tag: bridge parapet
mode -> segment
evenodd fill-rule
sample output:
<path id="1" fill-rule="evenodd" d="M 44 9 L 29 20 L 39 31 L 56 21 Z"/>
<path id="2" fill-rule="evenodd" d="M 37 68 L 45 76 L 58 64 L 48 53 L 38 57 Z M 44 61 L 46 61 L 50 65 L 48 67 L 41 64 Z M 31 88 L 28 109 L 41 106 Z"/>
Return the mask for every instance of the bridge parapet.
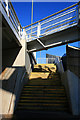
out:
<path id="1" fill-rule="evenodd" d="M 0 7 L 1 5 L 0 10 L 1 12 L 4 17 L 11 28 L 15 34 L 19 41 L 22 35 L 22 28 L 18 18 L 12 4 L 10 0 L 3 0 L 1 1 L 0 2 Z"/>
<path id="2" fill-rule="evenodd" d="M 72 27 L 76 25 L 78 25 L 78 23 L 80 16 L 80 2 L 79 2 L 75 4 L 62 10 L 47 17 L 36 22 L 25 27 L 23 27 L 26 31 L 28 35 L 27 42 L 29 42 L 38 38 L 43 37 L 47 35 L 61 31 L 68 28 Z"/>

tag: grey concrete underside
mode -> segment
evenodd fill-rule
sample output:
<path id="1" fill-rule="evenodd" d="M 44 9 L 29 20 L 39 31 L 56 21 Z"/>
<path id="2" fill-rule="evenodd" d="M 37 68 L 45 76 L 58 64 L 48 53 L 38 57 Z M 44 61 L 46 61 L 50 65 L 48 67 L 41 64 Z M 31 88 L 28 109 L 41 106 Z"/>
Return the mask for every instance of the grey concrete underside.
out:
<path id="1" fill-rule="evenodd" d="M 7 49 L 11 48 L 12 50 L 12 48 L 21 47 L 20 41 L 19 41 L 14 33 L 9 25 L 5 19 L 3 15 L 2 16 L 2 49 Z M 0 12 L 0 14 L 1 14 L 1 13 Z"/>
<path id="2" fill-rule="evenodd" d="M 33 52 L 37 51 L 44 50 L 54 47 L 60 46 L 66 44 L 66 43 L 70 43 L 75 42 L 80 40 L 80 29 L 77 25 L 75 26 L 74 26 L 70 28 L 63 30 L 59 32 L 54 33 L 40 38 L 39 39 L 44 45 L 44 46 L 40 43 L 39 42 L 37 39 L 33 40 L 34 41 L 27 42 L 27 45 L 29 52 Z"/>

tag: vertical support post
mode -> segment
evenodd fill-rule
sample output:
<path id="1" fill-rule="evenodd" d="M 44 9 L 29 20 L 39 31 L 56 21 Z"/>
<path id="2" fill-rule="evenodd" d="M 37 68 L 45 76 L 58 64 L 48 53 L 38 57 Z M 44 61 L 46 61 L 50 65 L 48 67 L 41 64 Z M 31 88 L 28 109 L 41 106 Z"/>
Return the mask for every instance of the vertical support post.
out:
<path id="1" fill-rule="evenodd" d="M 29 36 L 29 40 L 27 41 L 31 41 L 32 39 L 32 37 L 30 33 Z"/>
<path id="2" fill-rule="evenodd" d="M 39 39 L 40 33 L 41 26 L 39 21 L 37 31 L 37 36 Z"/>
<path id="3" fill-rule="evenodd" d="M 9 13 L 8 4 L 8 0 L 6 0 L 6 9 L 8 17 L 9 17 Z"/>
<path id="4" fill-rule="evenodd" d="M 48 63 L 48 57 L 47 59 L 47 65 Z"/>
<path id="5" fill-rule="evenodd" d="M 80 3 L 79 1 L 78 10 L 78 23 L 80 26 Z"/>
<path id="6" fill-rule="evenodd" d="M 47 57 L 46 59 L 46 65 L 47 63 Z"/>
<path id="7" fill-rule="evenodd" d="M 76 21 L 78 25 L 79 16 L 78 7 L 76 7 Z"/>
<path id="8" fill-rule="evenodd" d="M 27 40 L 28 37 L 25 29 L 23 29 L 23 33 L 22 38 L 23 39 Z"/>
<path id="9" fill-rule="evenodd" d="M 18 28 L 19 32 L 17 33 L 19 33 L 19 37 L 21 37 L 21 28 L 19 23 Z"/>
<path id="10" fill-rule="evenodd" d="M 33 52 L 35 58 L 36 60 L 36 52 Z"/>
<path id="11" fill-rule="evenodd" d="M 77 23 L 79 26 L 80 24 L 80 3 L 79 1 L 78 6 L 76 10 Z"/>
<path id="12" fill-rule="evenodd" d="M 38 57 L 37 59 L 37 65 L 38 63 Z"/>
<path id="13" fill-rule="evenodd" d="M 20 24 L 18 26 L 19 33 L 18 31 L 20 37 L 21 34 L 21 31 Z"/>

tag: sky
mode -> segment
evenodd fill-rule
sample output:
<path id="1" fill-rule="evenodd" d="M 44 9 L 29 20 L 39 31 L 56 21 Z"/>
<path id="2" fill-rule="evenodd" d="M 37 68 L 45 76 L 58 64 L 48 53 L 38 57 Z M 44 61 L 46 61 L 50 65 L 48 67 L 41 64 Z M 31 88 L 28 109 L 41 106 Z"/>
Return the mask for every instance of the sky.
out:
<path id="1" fill-rule="evenodd" d="M 34 2 L 33 5 L 33 22 L 35 22 L 52 14 L 65 8 L 71 5 L 75 4 L 75 2 Z M 12 2 L 14 8 L 21 24 L 22 26 L 23 27 L 28 25 L 31 24 L 31 13 L 32 3 L 30 2 Z M 41 58 L 46 58 L 46 54 L 48 54 L 60 56 L 64 55 L 65 52 L 66 54 L 66 45 L 63 45 L 63 46 L 52 48 L 47 50 L 47 51 L 45 50 L 41 51 Z M 74 46 L 79 47 L 79 43 L 77 41 L 76 43 L 68 44 Z M 40 51 L 36 53 L 36 57 L 39 58 L 40 58 Z"/>

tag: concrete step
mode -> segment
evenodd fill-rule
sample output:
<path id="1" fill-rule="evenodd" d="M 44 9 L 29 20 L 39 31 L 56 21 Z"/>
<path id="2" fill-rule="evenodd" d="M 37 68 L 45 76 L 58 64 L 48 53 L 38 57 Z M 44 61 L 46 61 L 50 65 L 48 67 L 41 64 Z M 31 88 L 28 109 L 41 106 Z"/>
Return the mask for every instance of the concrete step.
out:
<path id="1" fill-rule="evenodd" d="M 57 86 L 61 85 L 61 81 L 60 83 L 55 83 L 51 82 L 53 83 L 49 82 L 44 82 L 46 83 L 42 82 L 39 83 L 33 82 L 27 84 L 30 85 L 52 85 L 56 86 L 57 84 Z"/>
<path id="2" fill-rule="evenodd" d="M 34 106 L 36 107 L 28 106 L 19 106 L 17 110 L 29 110 L 27 111 L 31 110 L 29 111 L 35 111 L 36 110 L 40 112 L 41 111 L 46 111 L 55 112 L 60 111 L 58 112 L 68 111 L 68 108 L 67 107 L 61 108 L 63 107 L 57 107 L 59 108 L 55 107 L 56 108 L 50 107 L 46 107 L 36 106 L 38 107 Z"/>
<path id="3" fill-rule="evenodd" d="M 22 94 L 20 95 L 37 95 L 35 96 L 40 95 L 38 96 L 43 95 L 44 95 L 47 96 L 45 95 L 50 96 L 56 96 L 67 95 L 63 92 L 65 91 L 40 91 L 36 90 L 38 91 L 34 90 L 36 91 L 22 91 Z"/>
<path id="4" fill-rule="evenodd" d="M 40 90 L 34 89 L 36 90 L 31 89 L 33 90 L 26 90 L 22 91 L 22 94 L 51 94 L 55 95 L 56 93 L 56 95 L 61 94 L 65 94 L 64 91 L 65 90 L 53 90 L 55 91 L 49 90 Z"/>
<path id="5" fill-rule="evenodd" d="M 43 96 L 48 97 L 65 97 L 65 94 L 64 93 L 58 94 L 51 93 L 49 94 L 45 93 L 47 94 L 43 94 L 39 93 L 40 94 L 36 93 L 31 94 L 29 93 L 23 93 L 20 98 L 24 96 L 25 98 L 25 96 L 30 97 L 45 97 Z"/>
<path id="6" fill-rule="evenodd" d="M 39 107 L 37 106 L 42 107 L 52 107 L 53 108 L 62 107 L 64 107 L 62 108 L 67 107 L 67 103 L 48 103 L 42 102 L 44 103 L 38 102 L 40 103 L 36 102 L 38 103 L 32 103 L 24 102 L 20 102 L 19 101 L 18 106 L 29 107 L 27 106 L 32 107 L 30 106 L 35 107 Z"/>
<path id="7" fill-rule="evenodd" d="M 57 80 L 53 79 L 55 80 L 50 79 L 48 80 L 44 79 L 46 80 L 42 79 L 32 79 L 34 80 L 29 80 L 28 83 L 30 83 L 34 82 L 38 83 L 41 82 L 39 83 L 43 82 L 45 86 L 45 83 L 49 82 L 48 83 L 50 82 L 51 83 L 61 83 L 61 82 L 58 78 Z"/>
<path id="8" fill-rule="evenodd" d="M 44 91 L 48 90 L 53 91 L 58 91 L 59 89 L 59 91 L 63 90 L 64 92 L 64 88 L 59 88 L 55 87 L 51 88 L 43 87 L 44 88 L 35 87 L 33 88 L 29 87 L 25 87 L 24 86 L 23 91 L 26 90 L 46 90 Z"/>
<path id="9" fill-rule="evenodd" d="M 49 100 L 45 99 L 39 100 L 30 100 L 24 99 L 20 99 L 19 103 L 55 103 L 53 104 L 58 103 L 67 103 L 67 102 L 66 98 L 65 100 L 54 100 L 56 99 Z"/>
<path id="10" fill-rule="evenodd" d="M 35 96 L 31 95 L 33 96 L 22 96 L 21 95 L 20 100 L 22 99 L 23 101 L 23 99 L 26 100 L 40 100 L 38 99 L 42 100 L 44 99 L 51 100 L 66 100 L 66 97 L 64 96 Z"/>
<path id="11" fill-rule="evenodd" d="M 64 88 L 64 86 L 62 85 L 57 86 L 49 85 L 25 85 L 24 88 L 26 87 L 27 88 L 56 88 L 57 89 Z"/>
<path id="12" fill-rule="evenodd" d="M 35 104 L 29 105 L 29 103 L 27 104 L 23 104 L 25 105 L 21 104 L 23 105 L 19 104 L 18 109 L 24 109 L 25 110 L 26 109 L 33 110 L 31 109 L 36 110 L 44 110 L 49 111 L 47 110 L 51 111 L 53 111 L 60 110 L 58 111 L 68 110 L 68 109 L 67 105 L 63 105 L 59 104 L 56 105 L 55 103 L 55 105 L 51 104 L 52 105 L 46 104 Z"/>

